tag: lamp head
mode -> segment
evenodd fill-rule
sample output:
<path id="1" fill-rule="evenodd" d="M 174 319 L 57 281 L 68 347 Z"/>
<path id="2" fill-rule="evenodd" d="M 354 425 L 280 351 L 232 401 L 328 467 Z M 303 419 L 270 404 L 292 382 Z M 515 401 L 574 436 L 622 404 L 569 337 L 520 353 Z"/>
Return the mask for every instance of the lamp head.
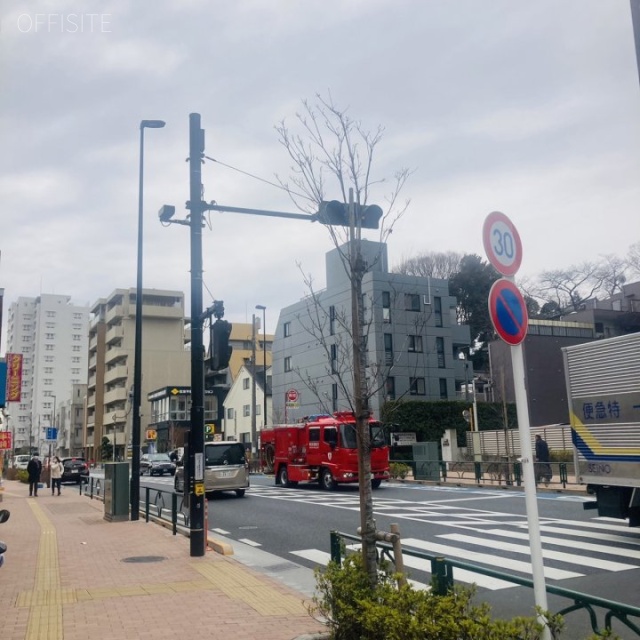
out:
<path id="1" fill-rule="evenodd" d="M 166 125 L 165 121 L 159 120 L 142 120 L 140 124 L 140 129 L 149 128 L 162 128 Z"/>
<path id="2" fill-rule="evenodd" d="M 266 306 L 262 305 L 257 305 L 254 307 L 258 310 L 266 311 Z"/>

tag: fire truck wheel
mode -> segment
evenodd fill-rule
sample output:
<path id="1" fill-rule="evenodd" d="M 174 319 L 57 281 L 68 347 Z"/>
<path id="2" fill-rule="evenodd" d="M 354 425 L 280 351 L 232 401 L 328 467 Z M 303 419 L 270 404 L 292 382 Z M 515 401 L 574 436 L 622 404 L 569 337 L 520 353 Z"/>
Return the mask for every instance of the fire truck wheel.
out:
<path id="1" fill-rule="evenodd" d="M 290 486 L 288 475 L 287 467 L 283 465 L 280 468 L 278 474 L 278 482 L 281 486 L 286 487 Z"/>
<path id="2" fill-rule="evenodd" d="M 373 479 L 371 483 L 372 485 L 372 489 L 378 489 L 381 485 L 382 480 L 380 479 Z"/>
<path id="3" fill-rule="evenodd" d="M 326 490 L 331 491 L 336 488 L 336 483 L 332 475 L 330 470 L 326 468 L 322 470 L 321 479 L 321 486 Z"/>
<path id="4" fill-rule="evenodd" d="M 243 489 L 236 489 L 235 492 L 237 497 L 240 498 L 244 497 L 245 493 L 245 490 Z"/>

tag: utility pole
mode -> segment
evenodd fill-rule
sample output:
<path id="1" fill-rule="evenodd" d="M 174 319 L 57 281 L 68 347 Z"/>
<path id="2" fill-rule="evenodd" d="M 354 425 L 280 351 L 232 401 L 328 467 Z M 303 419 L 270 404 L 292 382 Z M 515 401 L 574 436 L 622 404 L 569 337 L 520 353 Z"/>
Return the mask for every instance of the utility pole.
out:
<path id="1" fill-rule="evenodd" d="M 204 131 L 200 125 L 200 114 L 192 113 L 189 117 L 190 123 L 189 142 L 190 199 L 187 205 L 189 212 L 191 267 L 191 426 L 189 434 L 188 486 L 184 491 L 189 493 L 190 541 L 190 553 L 192 557 L 204 556 L 206 552 L 204 470 L 204 375 L 202 280 L 202 238 L 203 212 L 201 166 L 204 154 Z"/>

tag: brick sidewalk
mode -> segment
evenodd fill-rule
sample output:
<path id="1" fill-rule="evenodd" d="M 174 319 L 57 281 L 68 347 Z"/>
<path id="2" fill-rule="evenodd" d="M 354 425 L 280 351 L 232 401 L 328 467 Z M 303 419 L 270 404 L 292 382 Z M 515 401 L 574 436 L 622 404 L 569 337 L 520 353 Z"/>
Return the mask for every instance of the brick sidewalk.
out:
<path id="1" fill-rule="evenodd" d="M 325 632 L 327 628 L 311 618 L 305 607 L 304 597 L 285 586 L 240 564 L 231 557 L 209 552 L 203 558 L 190 558 L 189 539 L 153 523 L 137 522 L 108 522 L 103 519 L 103 504 L 79 495 L 76 487 L 64 486 L 62 496 L 53 496 L 45 487 L 36 498 L 29 498 L 27 485 L 5 480 L 1 507 L 11 510 L 11 519 L 0 526 L 0 537 L 8 546 L 5 563 L 0 570 L 0 635 L 3 640 L 68 640 L 173 639 L 185 636 L 230 640 L 291 640 L 301 635 Z"/>

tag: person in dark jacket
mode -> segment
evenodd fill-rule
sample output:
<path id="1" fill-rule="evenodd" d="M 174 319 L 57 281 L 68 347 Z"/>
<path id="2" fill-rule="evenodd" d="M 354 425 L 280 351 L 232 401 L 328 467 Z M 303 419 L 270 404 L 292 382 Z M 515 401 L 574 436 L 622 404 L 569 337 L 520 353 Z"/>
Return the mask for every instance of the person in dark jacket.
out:
<path id="1" fill-rule="evenodd" d="M 38 485 L 42 470 L 42 464 L 37 454 L 34 454 L 28 464 L 27 468 L 29 487 L 29 496 L 37 497 Z"/>
<path id="2" fill-rule="evenodd" d="M 552 473 L 550 463 L 550 455 L 548 446 L 545 440 L 539 434 L 535 436 L 535 452 L 536 462 L 535 469 L 536 483 L 540 482 L 543 478 L 547 485 L 552 477 Z"/>

